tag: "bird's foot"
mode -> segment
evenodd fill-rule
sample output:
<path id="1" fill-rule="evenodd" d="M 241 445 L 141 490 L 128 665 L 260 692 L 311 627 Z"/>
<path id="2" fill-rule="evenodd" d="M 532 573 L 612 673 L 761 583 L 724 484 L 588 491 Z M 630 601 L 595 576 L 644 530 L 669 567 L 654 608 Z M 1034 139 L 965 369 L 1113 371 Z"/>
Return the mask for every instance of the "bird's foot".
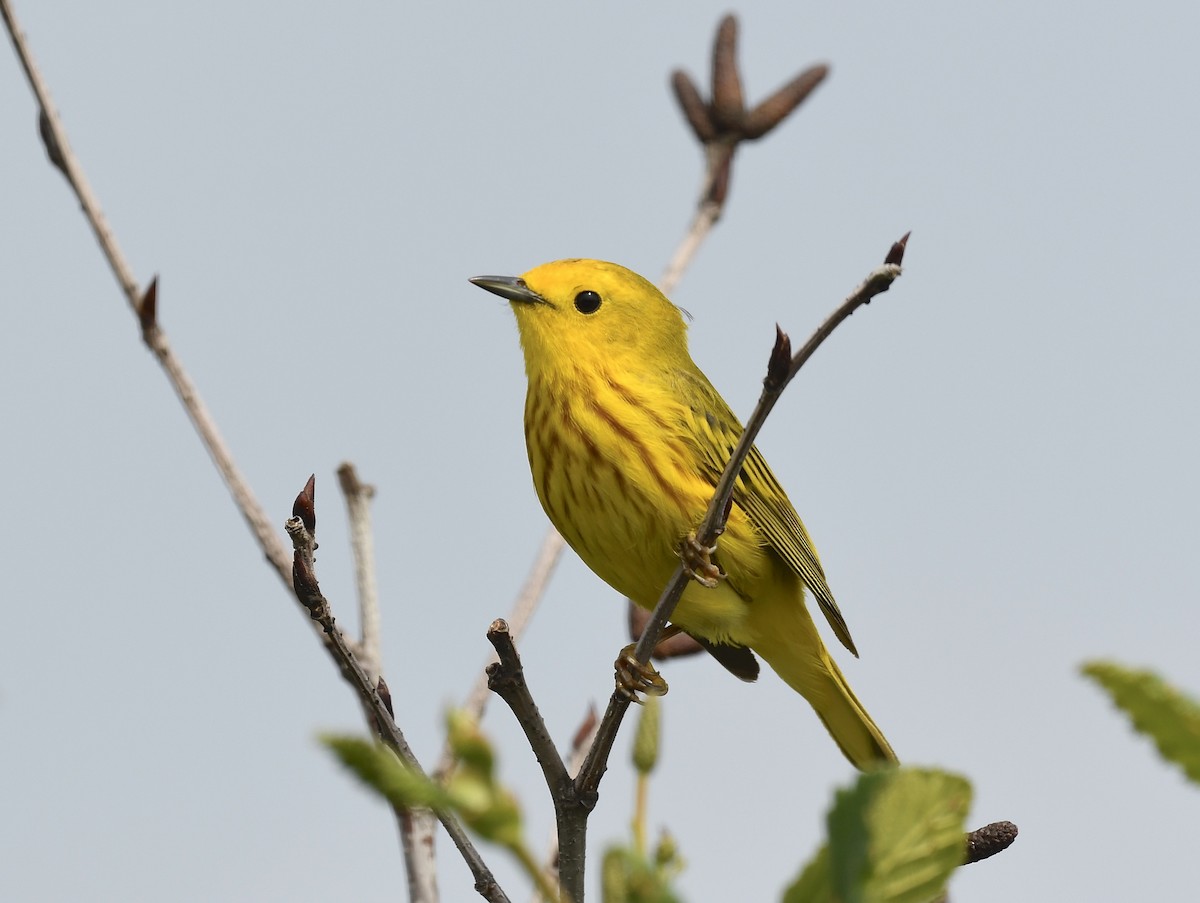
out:
<path id="1" fill-rule="evenodd" d="M 719 565 L 713 562 L 711 556 L 717 551 L 717 546 L 704 546 L 698 540 L 695 532 L 690 532 L 680 543 L 677 553 L 681 559 L 686 573 L 702 585 L 709 588 L 715 588 L 726 575 Z"/>
<path id="2" fill-rule="evenodd" d="M 666 695 L 668 688 L 667 683 L 651 664 L 639 662 L 634 655 L 635 644 L 630 644 L 622 649 L 614 664 L 617 691 L 634 703 L 641 704 L 640 693 L 656 696 Z"/>

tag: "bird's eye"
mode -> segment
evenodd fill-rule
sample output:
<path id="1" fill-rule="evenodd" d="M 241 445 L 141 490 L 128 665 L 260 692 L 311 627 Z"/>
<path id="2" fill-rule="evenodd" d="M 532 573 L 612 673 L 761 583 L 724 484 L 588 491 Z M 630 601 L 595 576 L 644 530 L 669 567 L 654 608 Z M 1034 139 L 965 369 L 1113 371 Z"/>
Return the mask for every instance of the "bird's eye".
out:
<path id="1" fill-rule="evenodd" d="M 584 314 L 592 314 L 601 306 L 601 297 L 597 292 L 590 290 L 585 290 L 578 293 L 574 300 L 574 305 L 577 310 Z"/>

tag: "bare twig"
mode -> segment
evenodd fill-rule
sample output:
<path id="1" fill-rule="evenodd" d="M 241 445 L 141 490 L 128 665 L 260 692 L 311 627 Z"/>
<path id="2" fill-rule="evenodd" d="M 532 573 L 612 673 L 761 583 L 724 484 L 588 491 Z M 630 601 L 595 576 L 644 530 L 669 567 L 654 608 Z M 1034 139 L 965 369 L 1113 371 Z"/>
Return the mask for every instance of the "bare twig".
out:
<path id="1" fill-rule="evenodd" d="M 585 716 L 575 733 L 572 742 L 571 752 L 566 762 L 567 772 L 573 778 L 577 774 L 594 739 L 599 722 L 599 718 L 594 705 L 589 705 Z M 558 833 L 556 829 L 550 838 L 547 851 L 545 870 L 555 881 L 559 881 L 559 854 Z M 535 891 L 533 898 L 533 903 L 546 899 Z"/>
<path id="2" fill-rule="evenodd" d="M 373 532 L 371 526 L 370 505 L 375 493 L 374 487 L 360 481 L 353 464 L 344 461 L 336 471 L 346 504 L 355 569 L 356 585 L 360 616 L 360 638 L 357 649 L 358 656 L 364 668 L 374 680 L 381 675 L 381 623 L 375 564 Z"/>
<path id="3" fill-rule="evenodd" d="M 215 423 L 168 341 L 156 318 L 157 279 L 153 282 L 144 296 L 105 218 L 98 201 L 70 145 L 46 83 L 37 66 L 8 0 L 0 0 L 0 12 L 39 106 L 39 130 L 51 161 L 64 175 L 75 194 L 121 289 L 142 326 L 143 340 L 155 355 L 224 481 L 235 503 L 269 562 L 287 586 L 292 586 L 290 557 L 271 520 L 259 503 L 236 464 Z"/>
<path id="4" fill-rule="evenodd" d="M 96 198 L 71 148 L 46 84 L 33 58 L 25 37 L 8 0 L 0 0 L 0 14 L 3 18 L 20 62 L 25 72 L 40 109 L 39 129 L 51 162 L 64 174 L 83 207 L 84 213 L 122 289 L 136 313 L 140 292 L 131 269 L 110 230 Z"/>
<path id="5" fill-rule="evenodd" d="M 512 710 L 540 764 L 555 807 L 558 847 L 559 878 L 563 891 L 573 900 L 583 900 L 586 847 L 586 819 L 591 807 L 580 806 L 576 798 L 575 783 L 558 753 L 525 681 L 523 669 L 504 622 L 497 619 L 487 634 L 500 659 L 488 668 L 489 688 L 502 697 Z"/>
<path id="6" fill-rule="evenodd" d="M 436 822 L 432 813 L 425 809 L 415 810 L 402 810 L 400 817 L 402 848 L 404 852 L 409 893 L 409 903 L 439 903 L 439 893 L 436 868 Z"/>
<path id="7" fill-rule="evenodd" d="M 376 686 L 357 660 L 341 632 L 336 626 L 329 603 L 321 592 L 314 568 L 315 539 L 307 524 L 305 514 L 301 512 L 288 519 L 285 528 L 293 543 L 293 582 L 297 597 L 329 638 L 334 657 L 340 668 L 371 712 L 381 739 L 407 767 L 420 774 L 424 772 Z M 475 889 L 486 899 L 495 903 L 509 900 L 498 885 L 459 821 L 450 812 L 437 812 L 437 816 L 475 877 Z"/>
<path id="8" fill-rule="evenodd" d="M 672 293 L 703 242 L 720 218 L 726 199 L 735 145 L 727 142 L 706 143 L 706 170 L 703 178 L 699 201 L 690 226 L 677 248 L 659 281 L 659 288 L 668 296 Z"/>
<path id="9" fill-rule="evenodd" d="M 212 417 L 158 322 L 158 278 L 153 279 L 143 294 L 74 153 L 46 85 L 8 0 L 0 0 L 0 13 L 39 106 L 39 132 L 51 163 L 62 172 L 77 198 L 116 279 L 140 325 L 144 343 L 154 353 L 224 481 L 234 501 L 271 566 L 296 599 L 322 624 L 313 624 L 341 672 L 355 687 L 367 713 L 381 735 L 392 743 L 404 741 L 372 684 L 372 678 L 357 665 L 340 632 L 333 628 L 332 617 L 313 579 L 311 587 L 295 587 L 294 573 L 312 574 L 312 534 L 315 523 L 302 517 L 296 520 L 310 537 L 306 564 L 298 552 L 293 562 L 273 523 L 257 500 L 233 458 Z M 457 823 L 446 827 L 476 876 L 477 887 L 488 900 L 506 900 Z M 373 658 L 378 673 L 378 652 L 376 643 Z M 437 900 L 435 895 L 413 899 Z"/>
<path id="10" fill-rule="evenodd" d="M 691 76 L 679 69 L 672 73 L 671 86 L 685 119 L 705 151 L 705 172 L 696 212 L 683 241 L 674 254 L 659 283 L 664 293 L 670 295 L 701 244 L 721 216 L 728 194 L 735 152 L 741 143 L 759 139 L 776 127 L 804 101 L 828 74 L 828 66 L 821 64 L 806 69 L 753 108 L 747 109 L 736 57 L 737 19 L 727 14 L 718 25 L 711 56 L 711 98 L 706 103 Z"/>
<path id="11" fill-rule="evenodd" d="M 339 486 L 346 504 L 352 550 L 355 563 L 356 593 L 359 609 L 360 638 L 353 649 L 367 676 L 373 680 L 393 719 L 394 712 L 382 673 L 381 638 L 381 612 L 377 588 L 373 531 L 371 524 L 370 505 L 375 493 L 374 487 L 361 481 L 352 462 L 342 462 L 337 471 Z M 409 891 L 409 903 L 438 903 L 439 894 L 436 864 L 436 821 L 433 813 L 425 809 L 411 810 L 393 807 L 398 826 Z M 374 721 L 369 707 L 363 706 L 369 724 Z M 384 732 L 377 726 L 377 733 Z"/>
<path id="12" fill-rule="evenodd" d="M 727 519 L 735 481 L 759 431 L 783 390 L 803 365 L 838 325 L 856 310 L 887 289 L 900 274 L 900 266 L 908 234 L 889 249 L 884 265 L 873 271 L 842 303 L 793 357 L 790 352 L 790 339 L 781 331 L 777 331 L 777 339 L 770 360 L 762 394 L 722 475 L 703 519 L 696 532 L 701 545 L 712 546 Z M 583 806 L 594 806 L 599 782 L 604 772 L 615 736 L 630 701 L 626 695 L 615 690 L 599 727 L 596 739 L 575 782 L 577 796 Z M 681 562 L 659 600 L 652 616 L 635 648 L 634 655 L 639 662 L 646 663 L 690 578 Z"/>
<path id="13" fill-rule="evenodd" d="M 489 689 L 501 697 L 509 706 L 521 727 L 542 769 L 546 783 L 556 801 L 569 790 L 571 779 L 529 690 L 521 663 L 506 622 L 498 618 L 489 628 L 487 636 L 496 651 L 498 660 L 487 667 Z"/>

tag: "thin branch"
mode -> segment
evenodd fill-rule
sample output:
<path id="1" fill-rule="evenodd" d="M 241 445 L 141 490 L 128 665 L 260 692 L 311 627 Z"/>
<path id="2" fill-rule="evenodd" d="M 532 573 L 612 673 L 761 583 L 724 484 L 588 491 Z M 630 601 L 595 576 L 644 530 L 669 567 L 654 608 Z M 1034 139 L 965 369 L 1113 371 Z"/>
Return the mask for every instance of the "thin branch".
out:
<path id="1" fill-rule="evenodd" d="M 110 230 L 96 198 L 71 148 L 46 84 L 33 58 L 25 37 L 8 0 L 0 0 L 0 14 L 3 18 L 18 57 L 40 108 L 39 127 L 50 160 L 64 175 L 80 201 L 85 215 L 117 280 L 135 312 L 138 308 L 140 292 L 132 271 Z"/>
<path id="2" fill-rule="evenodd" d="M 582 765 L 585 757 L 594 740 L 599 718 L 594 706 L 589 704 L 586 715 L 574 735 L 570 754 L 566 762 L 567 771 L 573 780 Z M 559 878 L 559 853 L 558 832 L 556 827 L 550 838 L 545 859 L 546 863 L 544 870 L 557 882 Z M 533 903 L 546 900 L 535 890 L 533 897 Z"/>
<path id="3" fill-rule="evenodd" d="M 0 13 L 39 106 L 39 132 L 51 163 L 59 169 L 76 195 L 87 220 L 141 328 L 143 342 L 154 353 L 226 485 L 229 492 L 268 561 L 299 604 L 306 606 L 316 600 L 301 593 L 294 585 L 295 564 L 270 519 L 253 494 L 194 385 L 158 322 L 158 280 L 153 279 L 144 294 L 140 289 L 76 157 L 71 148 L 67 135 L 9 1 L 0 0 Z M 356 664 L 340 632 L 334 629 L 327 603 L 320 609 L 327 620 L 323 633 L 313 624 L 342 674 L 352 683 L 381 735 L 395 742 L 399 733 L 391 716 L 382 717 L 380 697 L 367 674 Z M 477 888 L 488 900 L 507 900 L 479 858 L 460 827 L 455 823 L 446 827 L 476 876 Z M 311 573 L 311 548 L 306 570 Z M 313 524 L 307 526 L 310 542 Z M 436 892 L 425 899 L 436 900 Z M 406 830 L 401 818 L 402 835 Z"/>
<path id="4" fill-rule="evenodd" d="M 284 527 L 293 542 L 293 581 L 297 597 L 329 638 L 336 662 L 370 711 L 381 740 L 412 770 L 423 775 L 424 771 L 393 718 L 388 705 L 366 672 L 358 662 L 341 632 L 336 626 L 328 600 L 321 592 L 314 568 L 315 541 L 302 513 L 288 519 Z M 508 898 L 498 885 L 459 821 L 450 812 L 438 812 L 437 816 L 475 877 L 475 889 L 486 899 L 494 903 L 507 903 Z"/>
<path id="5" fill-rule="evenodd" d="M 503 621 L 498 619 L 489 629 L 488 637 L 496 649 L 500 661 L 488 667 L 489 687 L 504 699 L 517 719 L 542 769 L 555 809 L 558 844 L 558 879 L 565 894 L 572 900 L 583 900 L 586 850 L 586 819 L 592 806 L 581 806 L 576 796 L 576 784 L 560 756 L 528 689 L 520 660 Z"/>
<path id="6" fill-rule="evenodd" d="M 353 649 L 369 679 L 375 683 L 394 721 L 394 712 L 382 673 L 381 638 L 381 618 L 376 576 L 374 537 L 371 522 L 370 505 L 375 493 L 374 486 L 361 482 L 352 463 L 344 461 L 337 470 L 339 485 L 346 503 L 351 545 L 355 565 L 356 593 L 359 609 L 360 638 Z M 439 895 L 436 861 L 436 823 L 432 812 L 425 809 L 414 810 L 392 807 L 398 827 L 409 892 L 409 903 L 438 903 Z M 363 708 L 369 724 L 374 721 L 370 709 L 364 703 Z"/>
<path id="7" fill-rule="evenodd" d="M 507 703 L 525 733 L 526 738 L 542 769 L 547 786 L 557 803 L 564 792 L 569 792 L 571 778 L 556 748 L 552 737 L 533 699 L 525 679 L 524 671 L 506 622 L 498 618 L 489 628 L 487 636 L 498 656 L 498 661 L 487 667 L 488 687 Z"/>
<path id="8" fill-rule="evenodd" d="M 707 102 L 690 76 L 680 69 L 671 74 L 671 87 L 685 119 L 705 151 L 706 166 L 697 209 L 685 238 L 673 256 L 659 284 L 664 293 L 670 295 L 702 242 L 720 217 L 728 195 L 735 151 L 741 142 L 758 140 L 775 128 L 797 108 L 828 75 L 828 66 L 820 64 L 809 67 L 754 107 L 747 109 L 736 54 L 738 26 L 736 17 L 730 14 L 723 17 L 717 28 L 711 55 L 711 96 Z"/>
<path id="9" fill-rule="evenodd" d="M 734 482 L 764 422 L 785 387 L 835 328 L 855 311 L 889 288 L 901 272 L 900 266 L 908 234 L 889 249 L 884 265 L 873 271 L 842 303 L 793 357 L 790 352 L 790 339 L 778 329 L 776 344 L 772 352 L 762 394 L 718 483 L 712 500 L 696 532 L 698 542 L 705 546 L 713 545 L 724 526 L 732 501 Z M 631 700 L 615 690 L 598 729 L 596 739 L 575 782 L 577 795 L 583 805 L 592 807 L 618 728 Z M 647 662 L 690 578 L 681 561 L 659 599 L 652 616 L 634 650 L 634 657 L 643 664 Z"/>
<path id="10" fill-rule="evenodd" d="M 51 161 L 64 175 L 75 194 L 121 289 L 142 326 L 143 340 L 157 358 L 224 481 L 234 501 L 267 559 L 287 586 L 291 588 L 291 563 L 286 548 L 234 461 L 215 423 L 156 320 L 157 280 L 153 281 L 144 296 L 104 216 L 99 204 L 71 147 L 46 83 L 37 66 L 8 0 L 0 0 L 0 12 L 39 106 L 39 130 Z"/>
<path id="11" fill-rule="evenodd" d="M 370 677 L 377 679 L 381 673 L 381 620 L 376 575 L 373 531 L 371 525 L 370 505 L 375 493 L 374 487 L 360 481 L 353 464 L 344 461 L 337 470 L 338 479 L 346 504 L 355 569 L 356 586 L 360 617 L 360 637 L 357 649 L 359 659 Z"/>
<path id="12" fill-rule="evenodd" d="M 706 168 L 696 210 L 690 225 L 659 281 L 659 288 L 666 296 L 672 294 L 684 272 L 690 265 L 704 240 L 721 217 L 727 197 L 735 145 L 727 142 L 713 142 L 705 145 Z"/>
<path id="13" fill-rule="evenodd" d="M 409 894 L 409 903 L 438 903 L 439 892 L 436 868 L 436 823 L 433 815 L 428 809 L 414 810 L 401 810 L 399 814 L 402 848 L 404 853 Z"/>

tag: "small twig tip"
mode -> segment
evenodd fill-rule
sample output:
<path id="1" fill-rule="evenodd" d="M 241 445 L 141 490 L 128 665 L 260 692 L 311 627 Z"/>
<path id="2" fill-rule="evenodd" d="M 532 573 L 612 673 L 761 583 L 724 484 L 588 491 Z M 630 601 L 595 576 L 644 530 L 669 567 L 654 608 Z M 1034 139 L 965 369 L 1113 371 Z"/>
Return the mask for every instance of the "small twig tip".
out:
<path id="1" fill-rule="evenodd" d="M 297 495 L 293 505 L 293 516 L 300 518 L 308 532 L 315 536 L 315 473 L 308 478 L 303 490 Z"/>
<path id="2" fill-rule="evenodd" d="M 898 266 L 902 264 L 908 240 L 911 235 L 911 230 L 904 234 L 901 238 L 892 245 L 885 259 L 885 264 Z"/>
<path id="3" fill-rule="evenodd" d="M 384 704 L 388 712 L 394 719 L 395 715 L 390 690 L 384 678 L 381 675 L 378 679 L 376 689 L 381 700 Z"/>
<path id="4" fill-rule="evenodd" d="M 157 326 L 157 292 L 158 278 L 157 273 L 152 279 L 146 290 L 143 294 L 137 306 L 137 314 L 142 332 L 144 337 L 148 336 Z"/>
<path id="5" fill-rule="evenodd" d="M 68 172 L 65 158 L 57 135 L 47 114 L 44 109 L 40 109 L 38 120 L 39 135 L 47 154 L 49 160 L 70 182 L 70 176 Z"/>
<path id="6" fill-rule="evenodd" d="M 790 338 L 777 323 L 776 326 L 776 340 L 769 359 L 767 375 L 764 382 L 767 387 L 772 389 L 781 386 L 787 379 L 791 364 L 792 354 Z"/>

